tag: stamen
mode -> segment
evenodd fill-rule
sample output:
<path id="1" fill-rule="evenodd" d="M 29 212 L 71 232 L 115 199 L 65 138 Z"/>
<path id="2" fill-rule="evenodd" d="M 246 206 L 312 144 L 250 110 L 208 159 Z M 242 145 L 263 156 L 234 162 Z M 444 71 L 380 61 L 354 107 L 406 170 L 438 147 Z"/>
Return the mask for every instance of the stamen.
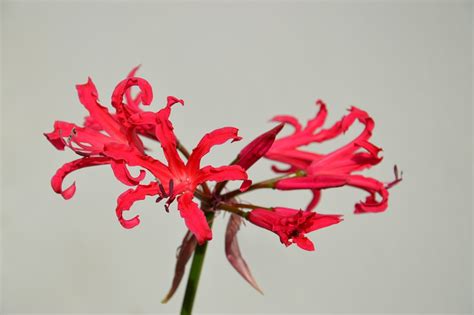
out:
<path id="1" fill-rule="evenodd" d="M 163 196 L 164 197 L 168 197 L 168 195 L 165 190 L 162 184 L 160 182 L 159 185 L 158 185 L 161 192 Z"/>
<path id="2" fill-rule="evenodd" d="M 162 200 L 165 199 L 161 196 L 160 196 L 156 198 L 155 202 L 158 203 Z"/>
<path id="3" fill-rule="evenodd" d="M 173 193 L 174 187 L 174 183 L 173 179 L 170 179 L 169 184 L 169 195 L 171 196 Z"/>

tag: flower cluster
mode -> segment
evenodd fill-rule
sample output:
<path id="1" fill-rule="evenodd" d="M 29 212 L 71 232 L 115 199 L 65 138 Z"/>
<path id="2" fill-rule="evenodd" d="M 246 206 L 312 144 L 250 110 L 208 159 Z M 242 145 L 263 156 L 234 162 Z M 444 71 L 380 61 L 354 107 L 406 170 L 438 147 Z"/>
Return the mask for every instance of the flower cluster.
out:
<path id="1" fill-rule="evenodd" d="M 130 187 L 117 198 L 116 215 L 121 225 L 128 229 L 135 227 L 140 221 L 138 216 L 130 218 L 123 212 L 129 211 L 135 202 L 149 196 L 156 198 L 156 202 L 164 201 L 164 208 L 167 213 L 174 202 L 189 231 L 184 238 L 180 248 L 173 285 L 165 300 L 171 297 L 179 284 L 186 264 L 196 246 L 212 239 L 211 223 L 217 211 L 226 211 L 231 213 L 226 233 L 226 256 L 234 268 L 254 287 L 260 291 L 240 251 L 236 236 L 242 222 L 246 220 L 257 226 L 277 234 L 281 242 L 288 247 L 293 243 L 305 250 L 314 250 L 314 244 L 305 234 L 341 222 L 341 215 L 323 214 L 315 211 L 323 189 L 349 186 L 361 189 L 368 193 L 366 199 L 355 203 L 355 213 L 381 212 L 386 210 L 389 196 L 388 189 L 401 180 L 396 169 L 395 181 L 387 183 L 355 173 L 381 163 L 380 148 L 370 142 L 375 122 L 366 112 L 355 107 L 350 108 L 349 113 L 331 126 L 324 128 L 327 112 L 326 105 L 318 99 L 319 113 L 303 127 L 294 116 L 282 115 L 272 118 L 278 125 L 249 142 L 240 152 L 233 162 L 223 166 L 201 165 L 201 160 L 214 146 L 241 140 L 236 127 L 224 127 L 205 134 L 193 150 L 189 153 L 176 137 L 170 117 L 174 104 L 184 105 L 184 101 L 176 97 L 169 96 L 164 107 L 156 112 L 144 110 L 143 106 L 150 105 L 153 99 L 152 87 L 145 79 L 136 76 L 137 67 L 116 86 L 111 98 L 113 113 L 99 102 L 98 91 L 90 78 L 87 83 L 76 86 L 79 100 L 89 113 L 82 126 L 62 121 L 56 121 L 52 132 L 44 134 L 57 150 L 70 149 L 81 157 L 63 165 L 51 179 L 52 189 L 66 199 L 70 199 L 76 191 L 75 183 L 63 189 L 63 181 L 70 173 L 82 168 L 101 165 L 109 165 L 118 181 Z M 309 190 L 313 196 L 304 210 L 240 203 L 239 198 L 242 194 L 257 189 L 294 190 Z M 330 153 L 316 153 L 303 148 L 309 145 L 323 142 L 340 136 L 357 122 L 364 126 L 363 131 L 349 143 Z M 278 177 L 252 184 L 246 171 L 262 158 L 285 164 L 287 168 L 271 167 Z M 142 142 L 143 137 L 154 140 L 160 144 L 166 160 L 162 161 L 154 157 Z M 228 181 L 241 181 L 240 189 L 223 192 Z M 287 136 L 277 137 L 285 125 L 289 125 L 295 130 Z M 131 174 L 128 167 L 137 167 L 141 170 L 136 177 Z M 138 86 L 139 93 L 133 98 L 131 89 Z M 216 182 L 214 188 L 210 189 L 209 182 Z M 146 180 L 147 173 L 153 180 Z"/>

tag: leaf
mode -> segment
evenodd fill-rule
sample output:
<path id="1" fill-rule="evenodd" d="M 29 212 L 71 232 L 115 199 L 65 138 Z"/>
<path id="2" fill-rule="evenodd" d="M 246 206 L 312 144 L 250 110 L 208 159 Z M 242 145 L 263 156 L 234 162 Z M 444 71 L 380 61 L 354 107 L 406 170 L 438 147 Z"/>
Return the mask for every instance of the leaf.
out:
<path id="1" fill-rule="evenodd" d="M 263 295 L 263 292 L 258 285 L 256 281 L 252 275 L 250 270 L 247 264 L 243 258 L 240 250 L 237 237 L 237 233 L 239 230 L 242 222 L 242 218 L 234 214 L 231 214 L 227 227 L 225 237 L 225 250 L 226 256 L 230 263 L 241 276 L 254 288 Z"/>
<path id="2" fill-rule="evenodd" d="M 183 277 L 186 265 L 193 253 L 197 243 L 196 239 L 192 233 L 189 230 L 184 237 L 181 245 L 178 249 L 177 256 L 177 260 L 175 268 L 175 272 L 171 287 L 169 291 L 165 297 L 160 303 L 167 303 L 172 297 L 178 288 Z"/>

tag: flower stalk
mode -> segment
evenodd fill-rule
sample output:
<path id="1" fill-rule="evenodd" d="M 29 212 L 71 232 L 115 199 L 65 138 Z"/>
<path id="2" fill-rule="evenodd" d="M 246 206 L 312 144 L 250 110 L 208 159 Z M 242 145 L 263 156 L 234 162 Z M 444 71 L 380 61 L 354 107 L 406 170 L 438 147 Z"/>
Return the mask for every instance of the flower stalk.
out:
<path id="1" fill-rule="evenodd" d="M 180 314 L 183 315 L 188 315 L 192 314 L 192 311 L 203 266 L 205 256 L 207 250 L 208 242 L 206 242 L 202 245 L 197 245 L 194 253 L 190 271 L 188 278 L 187 284 Z M 211 229 L 215 213 L 214 211 L 209 211 L 205 214 Z"/>

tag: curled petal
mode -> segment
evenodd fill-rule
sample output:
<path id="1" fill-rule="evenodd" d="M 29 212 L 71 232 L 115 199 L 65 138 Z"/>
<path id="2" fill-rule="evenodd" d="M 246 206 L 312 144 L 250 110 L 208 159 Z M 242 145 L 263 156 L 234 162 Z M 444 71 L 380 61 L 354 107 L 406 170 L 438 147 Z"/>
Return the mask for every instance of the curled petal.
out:
<path id="1" fill-rule="evenodd" d="M 183 100 L 173 96 L 168 96 L 167 99 L 167 107 L 171 107 L 173 105 L 177 103 L 181 103 L 179 104 L 184 105 L 184 101 Z"/>
<path id="2" fill-rule="evenodd" d="M 189 161 L 187 165 L 188 170 L 193 171 L 198 171 L 202 157 L 208 154 L 213 146 L 222 144 L 229 140 L 237 141 L 241 139 L 238 135 L 238 129 L 231 127 L 224 127 L 212 131 L 203 136 L 199 143 L 193 150 L 190 156 Z"/>
<path id="3" fill-rule="evenodd" d="M 156 115 L 156 127 L 155 129 L 156 137 L 161 144 L 162 148 L 170 169 L 172 173 L 177 174 L 183 173 L 185 169 L 185 166 L 179 155 L 177 151 L 177 140 L 173 130 L 173 126 L 169 119 L 171 108 L 174 103 L 169 103 L 166 107 L 160 110 Z"/>
<path id="4" fill-rule="evenodd" d="M 284 179 L 276 183 L 275 187 L 280 190 L 307 189 L 323 189 L 339 187 L 347 185 L 365 190 L 370 193 L 369 195 L 365 200 L 360 202 L 355 205 L 355 213 L 380 212 L 386 210 L 387 206 L 389 193 L 384 184 L 372 178 L 370 178 L 359 175 L 323 174 L 325 175 L 320 175 L 304 177 Z M 377 200 L 377 195 L 380 195 L 381 200 Z"/>
<path id="5" fill-rule="evenodd" d="M 212 239 L 212 232 L 207 222 L 204 212 L 200 209 L 196 203 L 192 201 L 193 193 L 187 192 L 178 197 L 178 208 L 180 212 L 181 216 L 185 221 L 185 223 L 189 230 L 193 233 L 196 238 L 198 243 L 201 245 L 207 241 Z"/>
<path id="6" fill-rule="evenodd" d="M 130 173 L 128 169 L 126 164 L 123 162 L 116 162 L 114 161 L 111 165 L 116 178 L 126 185 L 133 186 L 138 185 L 144 178 L 146 174 L 145 170 L 140 170 L 140 172 L 138 176 L 137 177 L 133 177 Z"/>
<path id="7" fill-rule="evenodd" d="M 141 91 L 139 92 L 135 98 L 133 98 L 131 92 L 131 88 L 127 88 L 125 92 L 126 102 L 128 108 L 135 112 L 140 111 L 139 106 L 141 102 Z M 136 72 L 139 70 L 140 66 L 139 64 L 138 66 L 134 67 L 127 76 L 127 78 L 131 78 L 136 76 Z"/>
<path id="8" fill-rule="evenodd" d="M 287 115 L 277 115 L 271 119 L 271 121 L 283 123 L 291 125 L 295 129 L 294 134 L 295 134 L 301 131 L 302 128 L 301 125 L 295 117 Z"/>
<path id="9" fill-rule="evenodd" d="M 151 86 L 145 79 L 137 77 L 128 77 L 120 82 L 116 87 L 112 95 L 112 105 L 116 108 L 117 112 L 122 112 L 124 104 L 123 102 L 123 98 L 127 91 L 131 89 L 131 87 L 136 86 L 140 87 L 140 100 L 143 105 L 147 105 L 151 104 L 153 98 L 153 94 Z"/>
<path id="10" fill-rule="evenodd" d="M 281 130 L 285 124 L 279 124 L 279 125 L 264 133 L 256 138 L 241 150 L 235 163 L 236 165 L 240 165 L 246 170 L 250 168 L 254 164 L 262 157 L 264 156 L 271 147 L 274 142 L 277 135 Z"/>
<path id="11" fill-rule="evenodd" d="M 56 193 L 61 194 L 64 199 L 68 199 L 72 198 L 76 190 L 75 182 L 66 189 L 62 189 L 62 184 L 65 177 L 72 172 L 79 169 L 87 167 L 106 164 L 110 163 L 110 159 L 105 157 L 86 157 L 84 158 L 78 159 L 65 164 L 60 168 L 57 171 L 51 180 L 51 184 L 52 188 Z"/>
<path id="12" fill-rule="evenodd" d="M 318 99 L 316 102 L 316 105 L 319 106 L 319 111 L 318 113 L 313 119 L 309 120 L 305 129 L 305 132 L 312 133 L 317 129 L 323 125 L 327 116 L 327 110 L 326 105 L 322 100 Z"/>
<path id="13" fill-rule="evenodd" d="M 156 182 L 153 182 L 147 185 L 140 185 L 135 189 L 130 189 L 126 191 L 119 196 L 117 201 L 116 214 L 122 226 L 127 229 L 130 229 L 134 227 L 139 224 L 140 220 L 138 215 L 137 215 L 131 219 L 125 219 L 123 216 L 123 212 L 129 210 L 136 201 L 143 200 L 147 196 L 154 196 L 159 194 L 158 186 Z"/>
<path id="14" fill-rule="evenodd" d="M 55 126 L 55 127 L 53 131 L 49 133 L 43 133 L 44 135 L 47 139 L 56 149 L 60 150 L 64 150 L 66 143 L 63 138 L 64 136 L 61 132 L 61 130 L 56 127 L 57 122 L 56 121 Z"/>
<path id="15" fill-rule="evenodd" d="M 172 177 L 167 166 L 158 160 L 154 159 L 148 155 L 144 155 L 131 148 L 126 145 L 116 144 L 109 144 L 104 147 L 104 155 L 118 161 L 122 160 L 126 162 L 129 166 L 139 166 L 148 170 L 157 178 L 162 182 L 167 183 Z"/>

